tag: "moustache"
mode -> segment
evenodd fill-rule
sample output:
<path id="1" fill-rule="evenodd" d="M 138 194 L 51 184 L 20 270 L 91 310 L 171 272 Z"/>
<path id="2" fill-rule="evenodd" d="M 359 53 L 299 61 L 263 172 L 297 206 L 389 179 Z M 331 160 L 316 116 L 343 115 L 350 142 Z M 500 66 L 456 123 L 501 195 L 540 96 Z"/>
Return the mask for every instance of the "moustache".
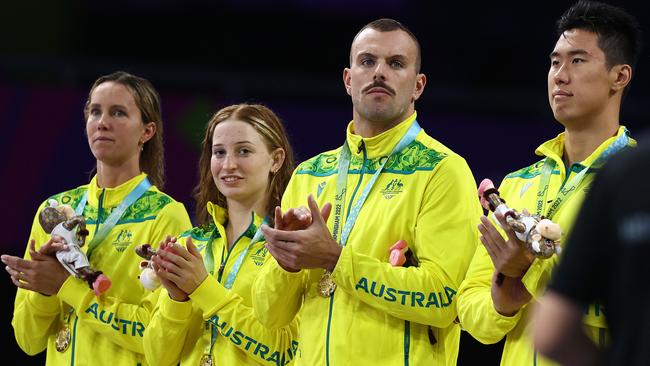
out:
<path id="1" fill-rule="evenodd" d="M 365 93 L 369 91 L 370 89 L 378 87 L 382 88 L 388 91 L 391 95 L 395 95 L 395 90 L 383 82 L 381 81 L 376 81 L 374 82 L 365 88 L 364 88 L 363 92 Z"/>

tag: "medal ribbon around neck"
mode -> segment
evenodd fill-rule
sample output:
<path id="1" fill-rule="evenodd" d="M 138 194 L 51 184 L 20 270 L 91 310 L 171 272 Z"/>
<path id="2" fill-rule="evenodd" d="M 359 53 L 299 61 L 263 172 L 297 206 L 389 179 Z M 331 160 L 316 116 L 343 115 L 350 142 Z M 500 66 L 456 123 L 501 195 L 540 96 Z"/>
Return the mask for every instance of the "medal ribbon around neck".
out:
<path id="1" fill-rule="evenodd" d="M 357 200 L 353 203 L 348 216 L 342 229 L 341 225 L 346 195 L 347 180 L 350 163 L 351 152 L 346 140 L 341 150 L 338 168 L 338 174 L 335 195 L 333 237 L 338 242 L 341 247 L 345 246 L 348 238 L 363 205 L 376 181 L 393 154 L 400 151 L 413 142 L 421 130 L 421 128 L 415 119 L 410 127 L 391 152 L 381 164 L 366 185 Z M 333 295 L 336 289 L 336 283 L 332 280 L 330 270 L 325 270 L 320 279 L 317 290 L 320 296 L 327 298 Z"/>
<path id="2" fill-rule="evenodd" d="M 268 215 L 260 225 L 251 240 L 242 253 L 239 255 L 227 277 L 225 283 L 223 284 L 226 289 L 231 289 L 241 268 L 241 265 L 251 246 L 255 243 L 263 239 L 263 234 L 261 228 L 262 225 L 268 225 L 269 222 Z M 212 365 L 212 350 L 216 341 L 218 334 L 216 327 L 212 322 L 206 322 L 206 331 L 209 327 L 210 333 L 210 343 L 206 347 L 202 359 L 203 361 Z M 206 245 L 204 261 L 207 270 L 214 275 L 214 256 L 212 250 L 212 244 L 217 232 L 216 227 L 208 242 Z"/>
<path id="3" fill-rule="evenodd" d="M 263 234 L 261 230 L 261 225 L 268 225 L 269 221 L 268 217 L 265 217 L 263 221 L 258 228 L 253 237 L 242 253 L 239 255 L 227 277 L 226 282 L 223 284 L 226 289 L 231 289 L 241 267 L 241 265 L 251 246 L 255 243 L 263 239 Z M 214 232 L 206 245 L 204 264 L 210 273 L 214 274 L 214 256 L 212 252 L 212 245 L 217 231 L 216 227 Z"/>
<path id="4" fill-rule="evenodd" d="M 152 185 L 146 176 L 110 214 L 101 227 L 95 234 L 93 238 L 88 245 L 86 254 L 89 258 L 98 245 L 102 242 L 117 223 L 126 210 L 146 192 Z M 82 215 L 88 199 L 88 191 L 87 189 L 75 211 L 77 215 Z M 99 222 L 100 218 L 98 213 L 97 221 Z"/>
<path id="5" fill-rule="evenodd" d="M 420 126 L 415 119 L 408 130 L 384 161 L 382 162 L 366 185 L 357 200 L 353 203 L 348 216 L 342 229 L 340 224 L 342 221 L 348 173 L 350 162 L 351 151 L 346 140 L 341 150 L 339 161 L 337 182 L 335 196 L 334 217 L 333 238 L 338 241 L 341 248 L 345 246 L 348 238 L 362 207 L 366 200 L 371 190 L 385 166 L 390 159 L 395 153 L 400 151 L 413 142 L 421 130 Z"/>
<path id="6" fill-rule="evenodd" d="M 552 203 L 544 216 L 549 219 L 552 219 L 562 205 L 580 185 L 586 174 L 592 168 L 599 168 L 614 154 L 628 145 L 629 141 L 629 133 L 626 129 L 621 135 L 604 150 L 590 166 L 585 168 L 578 173 L 574 175 L 570 181 L 560 189 L 556 198 Z M 543 215 L 550 178 L 556 165 L 556 161 L 547 156 L 542 170 L 540 183 L 537 194 L 537 215 Z M 568 175 L 570 172 L 566 172 Z"/>

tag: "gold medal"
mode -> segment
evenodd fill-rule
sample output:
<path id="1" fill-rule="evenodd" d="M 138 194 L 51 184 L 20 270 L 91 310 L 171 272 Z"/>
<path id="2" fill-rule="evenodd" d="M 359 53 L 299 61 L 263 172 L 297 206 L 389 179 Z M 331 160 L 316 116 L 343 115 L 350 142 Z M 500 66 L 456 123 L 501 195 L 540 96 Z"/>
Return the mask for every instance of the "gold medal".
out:
<path id="1" fill-rule="evenodd" d="M 319 295 L 326 298 L 331 296 L 335 292 L 336 288 L 336 283 L 332 279 L 330 271 L 325 271 L 319 281 L 318 286 L 318 291 Z"/>
<path id="2" fill-rule="evenodd" d="M 55 339 L 56 350 L 59 352 L 65 352 L 69 346 L 71 339 L 71 335 L 69 327 L 67 325 L 63 325 L 59 331 L 57 332 L 56 341 Z"/>
<path id="3" fill-rule="evenodd" d="M 213 359 L 211 354 L 205 354 L 201 357 L 200 362 L 200 366 L 212 366 L 213 364 Z"/>

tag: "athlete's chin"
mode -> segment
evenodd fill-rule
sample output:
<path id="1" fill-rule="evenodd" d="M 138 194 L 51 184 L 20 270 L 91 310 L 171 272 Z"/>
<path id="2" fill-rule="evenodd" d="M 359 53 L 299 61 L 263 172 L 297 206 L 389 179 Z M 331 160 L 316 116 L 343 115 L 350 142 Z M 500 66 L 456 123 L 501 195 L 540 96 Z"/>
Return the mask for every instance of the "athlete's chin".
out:
<path id="1" fill-rule="evenodd" d="M 388 121 L 392 121 L 397 117 L 398 113 L 396 113 L 394 109 L 388 106 L 382 105 L 375 105 L 365 109 L 364 117 L 367 120 L 380 123 Z"/>

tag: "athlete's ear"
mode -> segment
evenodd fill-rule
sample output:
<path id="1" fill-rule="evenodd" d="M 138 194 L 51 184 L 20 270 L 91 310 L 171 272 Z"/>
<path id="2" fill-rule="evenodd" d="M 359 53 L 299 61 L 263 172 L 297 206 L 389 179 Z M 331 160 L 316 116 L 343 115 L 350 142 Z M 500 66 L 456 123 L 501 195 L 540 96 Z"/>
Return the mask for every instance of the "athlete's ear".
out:
<path id="1" fill-rule="evenodd" d="M 625 64 L 616 65 L 611 68 L 609 73 L 612 82 L 611 87 L 613 92 L 617 92 L 624 89 L 630 82 L 632 78 L 632 69 L 629 65 Z"/>
<path id="2" fill-rule="evenodd" d="M 343 73 L 343 80 L 344 84 L 347 94 L 351 96 L 351 80 L 350 69 L 348 68 L 344 68 Z"/>
<path id="3" fill-rule="evenodd" d="M 426 84 L 426 78 L 425 74 L 421 73 L 416 75 L 416 80 L 415 85 L 412 97 L 412 102 L 414 102 L 419 99 L 423 92 Z"/>

